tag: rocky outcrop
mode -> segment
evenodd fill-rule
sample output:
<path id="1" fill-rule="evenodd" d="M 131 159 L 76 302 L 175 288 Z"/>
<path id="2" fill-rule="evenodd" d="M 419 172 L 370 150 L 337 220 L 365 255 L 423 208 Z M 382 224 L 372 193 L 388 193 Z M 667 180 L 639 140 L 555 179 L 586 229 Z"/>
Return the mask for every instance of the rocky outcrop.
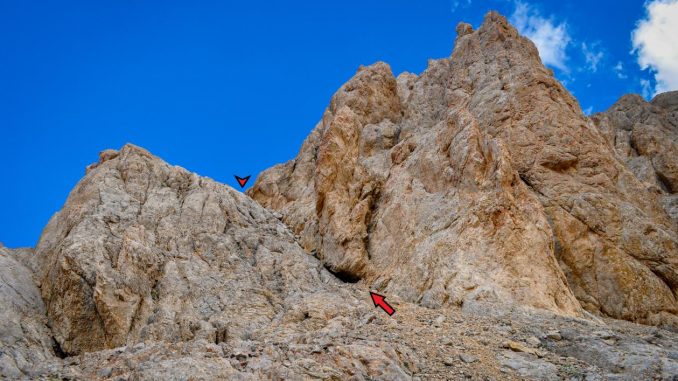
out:
<path id="1" fill-rule="evenodd" d="M 254 329 L 267 324 L 287 306 L 316 292 L 319 286 L 332 281 L 331 276 L 300 249 L 285 227 L 268 212 L 240 193 L 220 184 L 164 163 L 141 148 L 127 144 L 120 152 L 107 151 L 72 192 L 65 206 L 46 228 L 37 248 L 37 254 L 43 261 L 42 292 L 56 337 L 65 352 L 70 354 L 119 346 L 144 340 L 160 339 L 178 341 L 202 337 L 213 342 L 246 335 Z"/>
<path id="2" fill-rule="evenodd" d="M 249 194 L 265 206 L 283 212 L 283 218 L 301 238 L 307 250 L 314 251 L 332 272 L 349 281 L 364 279 L 375 286 L 431 307 L 453 304 L 460 305 L 468 298 L 510 301 L 577 315 L 579 307 L 557 265 L 549 226 L 543 209 L 512 167 L 506 146 L 481 130 L 476 118 L 460 103 L 448 109 L 429 110 L 409 106 L 416 77 L 404 73 L 396 82 L 387 64 L 379 63 L 360 70 L 333 98 L 323 119 L 303 146 L 298 159 L 262 174 Z"/>
<path id="3" fill-rule="evenodd" d="M 0 379 L 256 380 L 352 379 L 357 380 L 538 379 L 672 379 L 678 372 L 678 334 L 662 328 L 678 328 L 678 238 L 676 218 L 676 121 L 677 93 L 662 94 L 649 102 L 627 95 L 607 112 L 585 118 L 576 101 L 541 63 L 535 47 L 496 13 L 489 13 L 478 31 L 461 22 L 451 58 L 432 61 L 421 75 L 403 73 L 396 78 L 385 62 L 363 67 L 333 97 L 323 117 L 304 143 L 296 159 L 263 172 L 247 195 L 167 163 L 135 145 L 103 151 L 44 230 L 36 249 L 0 250 Z M 397 311 L 391 316 L 373 308 L 369 289 L 382 291 Z M 663 326 L 658 328 L 614 320 L 610 317 Z"/>
<path id="4" fill-rule="evenodd" d="M 624 165 L 599 129 L 581 111 L 576 101 L 541 63 L 535 45 L 522 36 L 499 15 L 491 12 L 476 32 L 467 24 L 460 24 L 451 58 L 433 61 L 420 76 L 404 73 L 395 79 L 383 62 L 362 69 L 335 94 L 324 116 L 303 145 L 296 159 L 262 173 L 248 194 L 264 206 L 279 212 L 307 251 L 321 259 L 327 268 L 344 280 L 362 282 L 429 307 L 460 304 L 470 300 L 506 301 L 578 316 L 580 305 L 595 313 L 644 323 L 678 325 L 678 236 L 676 226 L 664 211 L 659 195 L 651 191 Z M 664 168 L 670 168 L 667 159 L 660 159 Z"/>
<path id="5" fill-rule="evenodd" d="M 32 277 L 32 271 L 21 263 L 32 257 L 34 252 L 30 249 L 21 249 L 13 250 L 3 247 L 0 243 L 0 379 L 18 379 L 28 377 L 48 371 L 55 361 L 55 356 L 51 333 L 47 325 L 46 311 L 38 289 Z"/>
<path id="6" fill-rule="evenodd" d="M 334 336 L 345 333 L 349 317 L 361 304 L 353 291 L 340 288 L 340 282 L 315 259 L 304 252 L 285 225 L 251 199 L 229 187 L 165 163 L 142 148 L 128 144 L 119 151 L 106 150 L 71 193 L 63 209 L 54 216 L 44 231 L 36 250 L 42 294 L 54 337 L 71 365 L 75 356 L 117 347 L 143 348 L 148 342 L 156 356 L 169 359 L 132 371 L 138 379 L 195 377 L 199 379 L 237 378 L 250 379 L 299 379 L 315 372 L 325 372 L 322 367 L 289 369 L 276 360 L 286 348 L 281 345 L 309 344 L 298 350 L 300 360 L 312 355 L 319 345 L 331 343 Z M 403 379 L 409 374 L 397 353 L 407 353 L 407 346 L 380 342 L 377 337 L 358 346 L 341 347 L 324 354 L 322 362 L 338 364 L 331 374 L 342 379 L 356 373 L 366 378 Z M 79 379 L 112 377 L 115 360 L 99 360 L 95 374 L 84 375 L 71 367 L 64 374 Z M 250 360 L 253 351 L 261 351 L 268 341 L 280 346 L 268 345 L 266 361 Z M 357 370 L 353 364 L 366 358 L 370 365 Z M 122 352 L 102 352 L 107 359 Z M 187 348 L 195 348 L 195 353 L 186 354 Z"/>
<path id="7" fill-rule="evenodd" d="M 657 194 L 662 201 L 662 205 L 677 226 L 678 224 L 678 91 L 659 94 L 650 103 L 635 94 L 625 95 L 606 112 L 593 115 L 592 119 L 599 128 L 618 157 L 647 188 L 649 192 Z"/>

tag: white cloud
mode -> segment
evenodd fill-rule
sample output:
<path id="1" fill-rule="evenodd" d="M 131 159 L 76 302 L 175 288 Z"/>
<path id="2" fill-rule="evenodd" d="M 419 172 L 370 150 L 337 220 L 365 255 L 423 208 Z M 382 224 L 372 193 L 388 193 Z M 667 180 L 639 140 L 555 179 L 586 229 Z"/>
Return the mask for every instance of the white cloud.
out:
<path id="1" fill-rule="evenodd" d="M 652 95 L 652 87 L 650 81 L 646 79 L 641 79 L 640 81 L 642 96 L 647 99 L 649 99 Z"/>
<path id="2" fill-rule="evenodd" d="M 516 26 L 519 32 L 534 42 L 538 50 L 543 63 L 557 68 L 566 72 L 570 71 L 569 70 L 566 63 L 568 58 L 566 53 L 566 49 L 571 40 L 566 23 L 557 23 L 550 17 L 543 17 L 538 10 L 526 3 L 520 1 L 516 1 L 516 8 L 510 19 L 511 23 Z"/>
<path id="3" fill-rule="evenodd" d="M 593 72 L 597 72 L 598 65 L 602 59 L 604 55 L 602 51 L 597 49 L 598 45 L 597 43 L 592 44 L 588 46 L 584 41 L 581 45 L 582 51 L 587 65 L 587 69 Z"/>
<path id="4" fill-rule="evenodd" d="M 452 0 L 451 3 L 451 11 L 454 12 L 461 6 L 466 7 L 467 7 L 471 4 L 471 0 Z"/>
<path id="5" fill-rule="evenodd" d="M 591 106 L 590 106 L 583 111 L 586 116 L 591 115 L 592 111 L 593 111 L 593 107 Z"/>
<path id="6" fill-rule="evenodd" d="M 613 67 L 613 70 L 616 74 L 619 79 L 625 79 L 628 77 L 627 76 L 624 71 L 623 64 L 621 61 L 617 61 L 619 62 Z"/>
<path id="7" fill-rule="evenodd" d="M 653 94 L 678 89 L 678 0 L 653 0 L 645 3 L 647 17 L 639 21 L 632 33 L 633 53 L 637 53 L 637 61 L 642 69 L 649 69 L 653 72 L 656 84 Z M 641 86 L 649 86 L 649 81 L 645 80 L 645 85 L 641 79 Z"/>

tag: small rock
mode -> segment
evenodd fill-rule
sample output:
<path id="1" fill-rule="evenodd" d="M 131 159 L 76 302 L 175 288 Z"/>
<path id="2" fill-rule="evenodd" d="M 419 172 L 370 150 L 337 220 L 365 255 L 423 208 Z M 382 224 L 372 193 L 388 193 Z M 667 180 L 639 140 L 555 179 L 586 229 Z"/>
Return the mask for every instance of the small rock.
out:
<path id="1" fill-rule="evenodd" d="M 578 337 L 578 333 L 575 330 L 568 328 L 564 329 L 563 328 L 560 332 L 563 339 L 571 341 L 576 339 Z"/>
<path id="2" fill-rule="evenodd" d="M 515 352 L 520 352 L 532 354 L 541 357 L 544 355 L 539 351 L 535 349 L 527 347 L 520 343 L 513 341 L 508 340 L 510 341 L 503 342 L 501 347 L 509 349 Z"/>
<path id="3" fill-rule="evenodd" d="M 460 354 L 459 357 L 459 359 L 465 363 L 472 363 L 478 361 L 478 358 L 475 356 L 468 354 Z"/>
<path id="4" fill-rule="evenodd" d="M 116 158 L 119 154 L 118 150 L 112 149 L 107 149 L 105 150 L 100 152 L 99 155 L 99 163 L 103 163 L 109 160 Z"/>
<path id="5" fill-rule="evenodd" d="M 612 339 L 616 339 L 616 335 L 614 333 L 607 331 L 596 331 L 591 335 L 596 336 L 604 340 Z"/>
<path id="6" fill-rule="evenodd" d="M 526 342 L 530 345 L 534 347 L 537 347 L 541 345 L 541 341 L 537 338 L 533 336 L 531 336 L 526 339 Z"/>
<path id="7" fill-rule="evenodd" d="M 97 373 L 97 376 L 101 378 L 107 378 L 111 377 L 112 373 L 112 369 L 109 367 L 108 367 L 100 369 Z"/>
<path id="8" fill-rule="evenodd" d="M 561 334 L 557 331 L 549 331 L 546 335 L 547 338 L 551 340 L 558 341 L 562 340 L 562 338 Z"/>

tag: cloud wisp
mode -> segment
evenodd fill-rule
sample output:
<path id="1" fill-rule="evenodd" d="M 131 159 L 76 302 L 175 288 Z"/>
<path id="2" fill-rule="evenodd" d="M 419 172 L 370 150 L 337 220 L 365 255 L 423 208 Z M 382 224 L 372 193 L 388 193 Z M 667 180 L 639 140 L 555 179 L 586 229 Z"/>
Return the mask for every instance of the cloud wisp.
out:
<path id="1" fill-rule="evenodd" d="M 622 62 L 620 61 L 618 61 L 616 65 L 613 68 L 613 70 L 619 79 L 625 79 L 628 77 L 624 70 L 624 67 Z"/>
<path id="2" fill-rule="evenodd" d="M 598 43 L 590 44 L 585 43 L 587 42 L 582 42 L 581 46 L 583 55 L 585 59 L 586 65 L 586 69 L 590 70 L 590 71 L 595 73 L 597 71 L 599 63 L 600 63 L 604 56 L 603 51 L 598 49 Z"/>
<path id="3" fill-rule="evenodd" d="M 654 0 L 646 3 L 646 17 L 639 21 L 632 33 L 633 53 L 637 55 L 637 61 L 642 70 L 649 69 L 653 72 L 656 85 L 652 94 L 678 89 L 678 0 Z M 641 80 L 641 85 L 644 93 L 651 93 L 648 80 Z"/>
<path id="4" fill-rule="evenodd" d="M 543 63 L 550 66 L 557 68 L 567 73 L 569 69 L 567 65 L 568 57 L 566 51 L 568 46 L 572 40 L 568 31 L 567 24 L 563 22 L 557 23 L 550 17 L 545 17 L 536 9 L 525 2 L 517 1 L 515 10 L 510 19 L 511 23 L 516 26 L 519 32 L 534 42 L 538 50 Z"/>
<path id="5" fill-rule="evenodd" d="M 460 6 L 462 7 L 466 7 L 470 6 L 471 2 L 471 0 L 452 0 L 450 4 L 450 6 L 451 12 L 455 12 Z"/>

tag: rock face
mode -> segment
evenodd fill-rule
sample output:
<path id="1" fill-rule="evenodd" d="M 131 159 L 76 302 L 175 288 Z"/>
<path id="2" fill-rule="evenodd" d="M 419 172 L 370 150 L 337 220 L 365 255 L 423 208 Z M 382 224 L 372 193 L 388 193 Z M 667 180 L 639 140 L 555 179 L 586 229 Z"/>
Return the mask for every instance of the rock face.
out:
<path id="1" fill-rule="evenodd" d="M 33 251 L 29 249 L 10 250 L 0 245 L 0 378 L 9 379 L 17 379 L 25 375 L 32 375 L 47 367 L 55 355 L 52 348 L 51 332 L 47 326 L 47 319 L 45 313 L 45 308 L 38 289 L 32 277 L 32 271 L 21 263 L 34 255 Z"/>
<path id="2" fill-rule="evenodd" d="M 575 100 L 541 63 L 535 47 L 496 13 L 490 13 L 477 31 L 462 22 L 451 58 L 433 61 L 422 75 L 404 73 L 396 78 L 384 62 L 361 68 L 333 97 L 323 117 L 303 145 L 296 159 L 263 172 L 247 195 L 167 163 L 134 145 L 102 152 L 44 230 L 36 249 L 0 250 L 0 379 L 275 380 L 622 379 L 672 379 L 678 372 L 678 334 L 664 328 L 678 328 L 678 200 L 678 93 L 663 94 L 648 103 L 635 96 L 625 96 L 607 112 L 586 118 Z M 374 309 L 368 290 L 384 292 L 397 311 L 392 317 Z M 614 320 L 609 317 L 665 327 L 657 328 Z"/>
<path id="3" fill-rule="evenodd" d="M 319 344 L 330 342 L 335 332 L 343 332 L 348 317 L 360 302 L 351 291 L 339 288 L 340 282 L 315 259 L 303 251 L 285 225 L 251 199 L 229 187 L 169 165 L 139 147 L 127 145 L 119 151 L 106 150 L 71 193 L 64 207 L 46 226 L 36 251 L 42 294 L 55 340 L 67 356 L 146 342 L 164 342 L 169 344 L 156 346 L 155 354 L 174 358 L 134 374 L 141 379 L 153 379 L 170 373 L 173 365 L 182 371 L 172 376 L 178 379 L 192 375 L 201 379 L 231 378 L 249 373 L 250 379 L 299 377 L 310 370 L 290 371 L 271 359 L 261 362 L 246 361 L 251 355 L 252 340 L 295 343 L 294 334 L 308 346 L 298 350 L 305 359 Z M 342 379 L 356 371 L 351 364 L 361 358 L 369 358 L 370 366 L 359 373 L 370 378 L 395 379 L 406 377 L 401 360 L 394 353 L 400 347 L 367 340 L 361 347 L 337 347 L 325 361 L 339 364 L 332 374 Z M 208 358 L 227 345 L 236 358 L 233 362 L 224 359 L 208 365 L 197 353 L 206 349 Z M 178 355 L 189 341 L 196 349 L 195 357 Z M 275 357 L 280 348 L 269 345 L 267 355 Z M 98 377 L 112 373 L 110 369 L 97 369 Z"/>
<path id="4" fill-rule="evenodd" d="M 652 193 L 658 194 L 665 210 L 678 226 L 678 92 L 674 91 L 658 95 L 651 102 L 647 102 L 637 95 L 625 95 L 607 111 L 591 117 L 599 128 L 618 157 L 647 188 Z"/>
<path id="5" fill-rule="evenodd" d="M 217 343 L 229 336 L 243 337 L 256 328 L 266 325 L 287 306 L 295 304 L 332 280 L 328 273 L 299 247 L 283 225 L 269 213 L 239 192 L 210 180 L 168 165 L 140 148 L 128 144 L 120 152 L 106 151 L 72 192 L 65 206 L 46 228 L 37 248 L 37 256 L 43 259 L 41 286 L 49 317 L 57 340 L 66 353 L 72 354 L 119 346 L 144 340 L 160 339 L 180 341 L 201 337 Z"/>
<path id="6" fill-rule="evenodd" d="M 361 68 L 333 97 L 323 117 L 303 145 L 296 159 L 262 173 L 248 194 L 264 206 L 280 212 L 305 249 L 320 258 L 328 269 L 347 281 L 361 280 L 374 288 L 399 295 L 428 307 L 459 304 L 472 300 L 508 301 L 572 316 L 580 315 L 580 306 L 595 313 L 639 322 L 678 326 L 678 240 L 677 227 L 664 210 L 659 193 L 650 190 L 628 169 L 600 130 L 581 111 L 576 101 L 541 63 L 535 46 L 495 13 L 490 13 L 476 32 L 467 24 L 460 24 L 451 58 L 433 61 L 420 76 L 404 73 L 395 78 L 384 62 Z M 653 157 L 665 187 L 672 187 L 676 142 L 668 148 L 648 140 L 643 151 Z M 671 111 L 660 111 L 668 124 L 676 118 Z M 666 110 L 673 106 L 668 97 L 657 102 Z"/>

